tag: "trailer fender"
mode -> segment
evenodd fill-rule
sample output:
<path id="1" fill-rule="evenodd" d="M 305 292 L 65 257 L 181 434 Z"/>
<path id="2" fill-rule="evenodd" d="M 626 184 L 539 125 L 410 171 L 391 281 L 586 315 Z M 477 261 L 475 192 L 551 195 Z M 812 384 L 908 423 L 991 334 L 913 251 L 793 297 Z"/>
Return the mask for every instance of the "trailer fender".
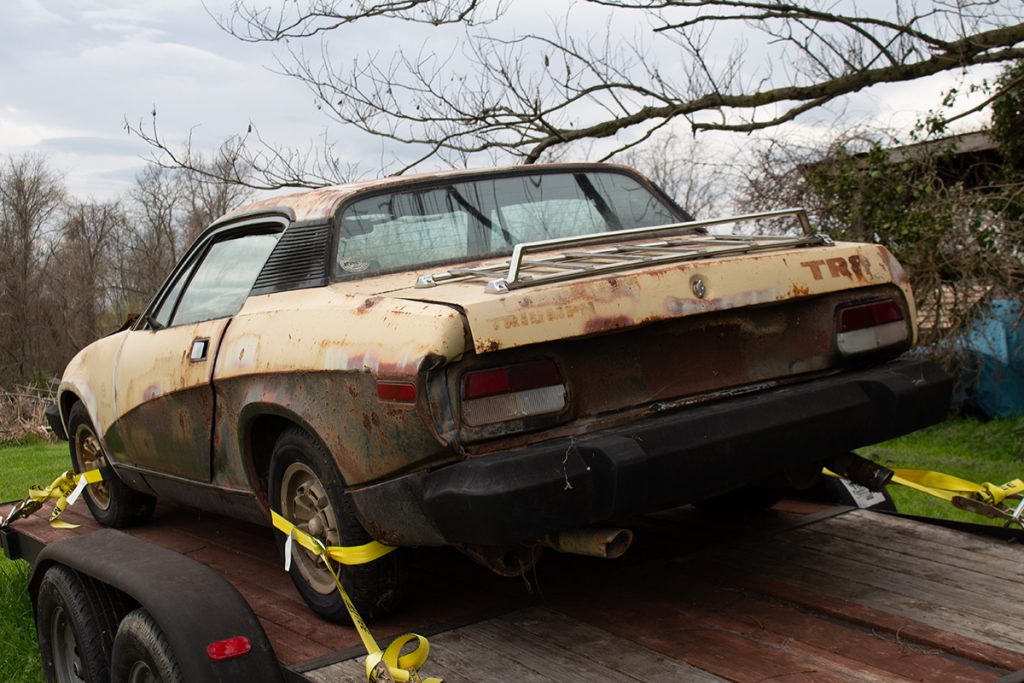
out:
<path id="1" fill-rule="evenodd" d="M 162 630 L 179 663 L 184 679 L 191 682 L 227 683 L 233 681 L 280 683 L 284 681 L 278 662 L 264 630 L 249 605 L 233 585 L 211 569 L 185 556 L 113 529 L 104 529 L 87 535 L 77 536 L 47 545 L 39 554 L 30 579 L 29 589 L 34 603 L 41 578 L 49 566 L 60 564 L 92 577 L 122 592 L 146 609 Z M 207 655 L 207 645 L 241 635 L 251 642 L 249 653 L 230 659 L 213 662 Z"/>

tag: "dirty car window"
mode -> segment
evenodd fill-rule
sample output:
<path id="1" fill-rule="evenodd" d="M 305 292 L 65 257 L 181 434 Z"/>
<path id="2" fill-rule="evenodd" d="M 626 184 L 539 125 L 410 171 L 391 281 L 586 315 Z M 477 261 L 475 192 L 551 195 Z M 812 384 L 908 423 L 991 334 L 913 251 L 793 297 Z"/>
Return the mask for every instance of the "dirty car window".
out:
<path id="1" fill-rule="evenodd" d="M 233 315 L 241 308 L 280 234 L 272 233 L 262 233 L 245 235 L 220 241 L 211 245 L 188 284 L 175 310 L 172 325 L 178 325 L 225 317 Z"/>
<path id="2" fill-rule="evenodd" d="M 623 174 L 603 172 L 568 172 L 492 178 L 374 196 L 351 203 L 342 216 L 336 263 L 339 277 L 416 268 L 427 265 L 510 253 L 514 244 L 676 222 L 682 218 L 652 195 L 650 191 L 634 179 Z"/>

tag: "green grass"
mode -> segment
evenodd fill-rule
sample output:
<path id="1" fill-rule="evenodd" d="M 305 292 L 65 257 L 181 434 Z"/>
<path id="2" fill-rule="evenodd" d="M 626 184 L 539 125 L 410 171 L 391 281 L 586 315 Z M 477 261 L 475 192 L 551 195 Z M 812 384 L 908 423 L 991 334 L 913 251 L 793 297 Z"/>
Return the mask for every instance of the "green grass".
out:
<path id="1" fill-rule="evenodd" d="M 0 681 L 16 683 L 42 683 L 44 679 L 35 638 L 35 630 L 31 604 L 26 590 L 30 566 L 24 561 L 12 561 L 0 557 Z"/>
<path id="2" fill-rule="evenodd" d="M 978 483 L 989 482 L 999 485 L 1016 478 L 1024 479 L 1024 418 L 1004 418 L 987 421 L 965 418 L 954 418 L 938 425 L 877 445 L 860 449 L 860 454 L 885 466 L 931 470 L 953 475 Z M 889 490 L 900 513 L 979 523 L 1002 524 L 997 520 L 993 520 L 955 508 L 948 502 L 905 487 L 890 485 Z"/>
<path id="3" fill-rule="evenodd" d="M 19 499 L 25 496 L 29 487 L 34 484 L 47 485 L 58 475 L 70 468 L 70 461 L 67 443 L 53 444 L 40 441 L 27 444 L 0 448 L 0 470 L 3 474 L 0 480 L 0 501 Z"/>
<path id="4" fill-rule="evenodd" d="M 43 683 L 44 679 L 35 638 L 35 629 L 30 600 L 26 589 L 29 575 L 29 565 L 22 561 L 11 561 L 0 555 L 0 681 L 15 683 Z M 0 448 L 0 501 L 18 500 L 26 495 L 28 487 L 34 484 L 46 485 L 70 466 L 67 444 L 52 445 L 42 442 L 35 442 L 24 445 Z M 3 506 L 2 514 L 7 514 L 9 507 Z"/>

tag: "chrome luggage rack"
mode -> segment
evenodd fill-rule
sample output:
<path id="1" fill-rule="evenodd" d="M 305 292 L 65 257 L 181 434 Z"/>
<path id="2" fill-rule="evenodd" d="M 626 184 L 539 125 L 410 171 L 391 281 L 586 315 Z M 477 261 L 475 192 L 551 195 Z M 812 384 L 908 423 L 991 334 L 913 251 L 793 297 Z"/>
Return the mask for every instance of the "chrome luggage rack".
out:
<path id="1" fill-rule="evenodd" d="M 485 291 L 497 294 L 528 286 L 664 263 L 695 260 L 783 248 L 830 245 L 834 242 L 826 235 L 812 233 L 805 209 L 794 208 L 729 217 L 599 233 L 516 244 L 508 262 L 471 268 L 455 268 L 443 273 L 418 276 L 415 288 L 431 288 L 442 282 L 459 278 L 486 280 Z M 786 217 L 795 217 L 804 232 L 803 236 L 715 235 L 705 230 L 709 226 Z M 567 251 L 558 254 L 526 260 L 526 254 L 550 250 L 555 247 L 640 238 L 670 232 L 677 234 L 667 239 L 646 243 Z"/>

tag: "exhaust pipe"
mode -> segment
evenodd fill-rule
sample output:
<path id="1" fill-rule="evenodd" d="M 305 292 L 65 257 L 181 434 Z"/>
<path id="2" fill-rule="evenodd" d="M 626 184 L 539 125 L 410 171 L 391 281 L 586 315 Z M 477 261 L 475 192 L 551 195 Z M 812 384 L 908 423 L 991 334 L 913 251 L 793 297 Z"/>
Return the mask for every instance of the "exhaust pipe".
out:
<path id="1" fill-rule="evenodd" d="M 604 527 L 594 527 L 551 533 L 539 539 L 541 543 L 560 552 L 582 555 L 607 559 L 615 559 L 622 556 L 629 548 L 633 540 L 633 534 L 630 530 Z"/>

